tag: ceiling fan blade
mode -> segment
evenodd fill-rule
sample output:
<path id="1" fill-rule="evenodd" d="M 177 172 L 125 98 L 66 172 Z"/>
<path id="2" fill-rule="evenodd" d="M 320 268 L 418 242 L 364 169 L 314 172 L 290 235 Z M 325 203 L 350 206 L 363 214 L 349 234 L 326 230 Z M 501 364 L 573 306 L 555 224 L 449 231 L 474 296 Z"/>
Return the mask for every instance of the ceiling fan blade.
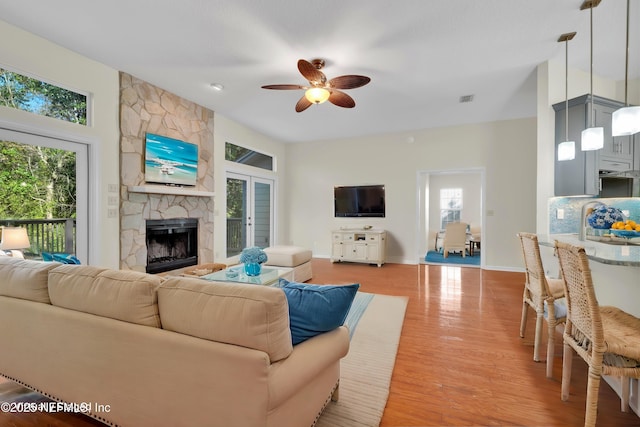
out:
<path id="1" fill-rule="evenodd" d="M 303 95 L 299 100 L 297 103 L 295 108 L 296 112 L 301 112 L 305 110 L 310 106 L 313 104 Z"/>
<path id="2" fill-rule="evenodd" d="M 359 75 L 343 75 L 329 80 L 329 86 L 339 89 L 352 89 L 356 88 L 361 87 L 369 83 L 372 80 L 368 77 Z"/>
<path id="3" fill-rule="evenodd" d="M 261 87 L 264 89 L 285 90 L 289 90 L 306 89 L 306 87 L 300 85 L 290 84 L 276 84 L 272 85 L 265 85 Z"/>
<path id="4" fill-rule="evenodd" d="M 304 59 L 300 59 L 298 62 L 298 68 L 300 72 L 309 82 L 324 85 L 326 82 L 326 76 L 312 64 Z"/>
<path id="5" fill-rule="evenodd" d="M 352 97 L 345 93 L 338 90 L 332 90 L 330 96 L 328 100 L 333 104 L 345 108 L 351 108 L 355 107 L 355 102 Z"/>

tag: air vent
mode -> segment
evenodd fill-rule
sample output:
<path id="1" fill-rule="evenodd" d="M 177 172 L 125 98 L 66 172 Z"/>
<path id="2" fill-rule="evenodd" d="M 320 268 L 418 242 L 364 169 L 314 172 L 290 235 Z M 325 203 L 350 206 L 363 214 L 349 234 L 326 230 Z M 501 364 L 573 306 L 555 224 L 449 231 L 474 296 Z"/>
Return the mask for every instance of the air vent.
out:
<path id="1" fill-rule="evenodd" d="M 474 97 L 474 95 L 464 95 L 459 98 L 459 102 L 462 103 L 468 103 L 473 101 Z"/>

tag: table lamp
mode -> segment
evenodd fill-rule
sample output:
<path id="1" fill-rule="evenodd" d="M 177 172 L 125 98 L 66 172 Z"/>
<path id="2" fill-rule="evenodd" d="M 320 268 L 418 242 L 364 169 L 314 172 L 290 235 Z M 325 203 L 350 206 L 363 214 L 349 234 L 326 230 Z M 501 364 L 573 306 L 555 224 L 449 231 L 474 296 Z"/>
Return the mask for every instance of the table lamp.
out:
<path id="1" fill-rule="evenodd" d="M 30 244 L 26 229 L 21 227 L 1 227 L 2 233 L 0 243 L 0 250 L 10 251 L 12 257 L 25 258 L 21 250 L 30 247 Z"/>

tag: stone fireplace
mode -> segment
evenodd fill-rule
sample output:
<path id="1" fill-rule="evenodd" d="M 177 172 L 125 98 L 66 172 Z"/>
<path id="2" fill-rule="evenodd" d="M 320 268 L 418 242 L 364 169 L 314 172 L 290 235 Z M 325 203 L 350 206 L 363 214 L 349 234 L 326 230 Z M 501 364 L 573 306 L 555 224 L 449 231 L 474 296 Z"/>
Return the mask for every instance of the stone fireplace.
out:
<path id="1" fill-rule="evenodd" d="M 146 236 L 147 256 L 146 273 L 158 273 L 173 270 L 198 264 L 198 219 L 178 218 L 177 219 L 159 220 L 146 220 Z"/>
<path id="2" fill-rule="evenodd" d="M 213 213 L 214 209 L 213 188 L 213 123 L 214 115 L 212 111 L 125 73 L 120 73 L 120 251 L 120 268 L 145 272 L 149 258 L 155 258 L 162 250 L 153 244 L 150 254 L 148 249 L 147 220 L 181 221 L 188 220 L 197 223 L 197 228 L 186 246 L 195 245 L 195 253 L 187 257 L 199 263 L 213 263 Z M 198 166 L 196 187 L 170 187 L 145 183 L 144 175 L 145 137 L 147 132 L 198 145 Z M 171 250 L 177 252 L 182 242 Z M 173 265 L 171 270 L 184 267 Z"/>

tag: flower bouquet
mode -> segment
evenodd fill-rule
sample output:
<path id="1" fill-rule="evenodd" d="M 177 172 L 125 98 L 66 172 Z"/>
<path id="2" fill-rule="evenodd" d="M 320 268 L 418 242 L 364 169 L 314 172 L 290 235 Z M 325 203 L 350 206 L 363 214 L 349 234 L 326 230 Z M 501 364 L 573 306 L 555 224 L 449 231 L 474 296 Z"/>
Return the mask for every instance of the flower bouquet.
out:
<path id="1" fill-rule="evenodd" d="M 256 276 L 260 275 L 261 271 L 261 264 L 267 261 L 268 258 L 266 254 L 261 248 L 257 247 L 252 247 L 243 249 L 240 255 L 240 262 L 244 264 L 244 268 L 245 272 L 248 276 Z"/>

